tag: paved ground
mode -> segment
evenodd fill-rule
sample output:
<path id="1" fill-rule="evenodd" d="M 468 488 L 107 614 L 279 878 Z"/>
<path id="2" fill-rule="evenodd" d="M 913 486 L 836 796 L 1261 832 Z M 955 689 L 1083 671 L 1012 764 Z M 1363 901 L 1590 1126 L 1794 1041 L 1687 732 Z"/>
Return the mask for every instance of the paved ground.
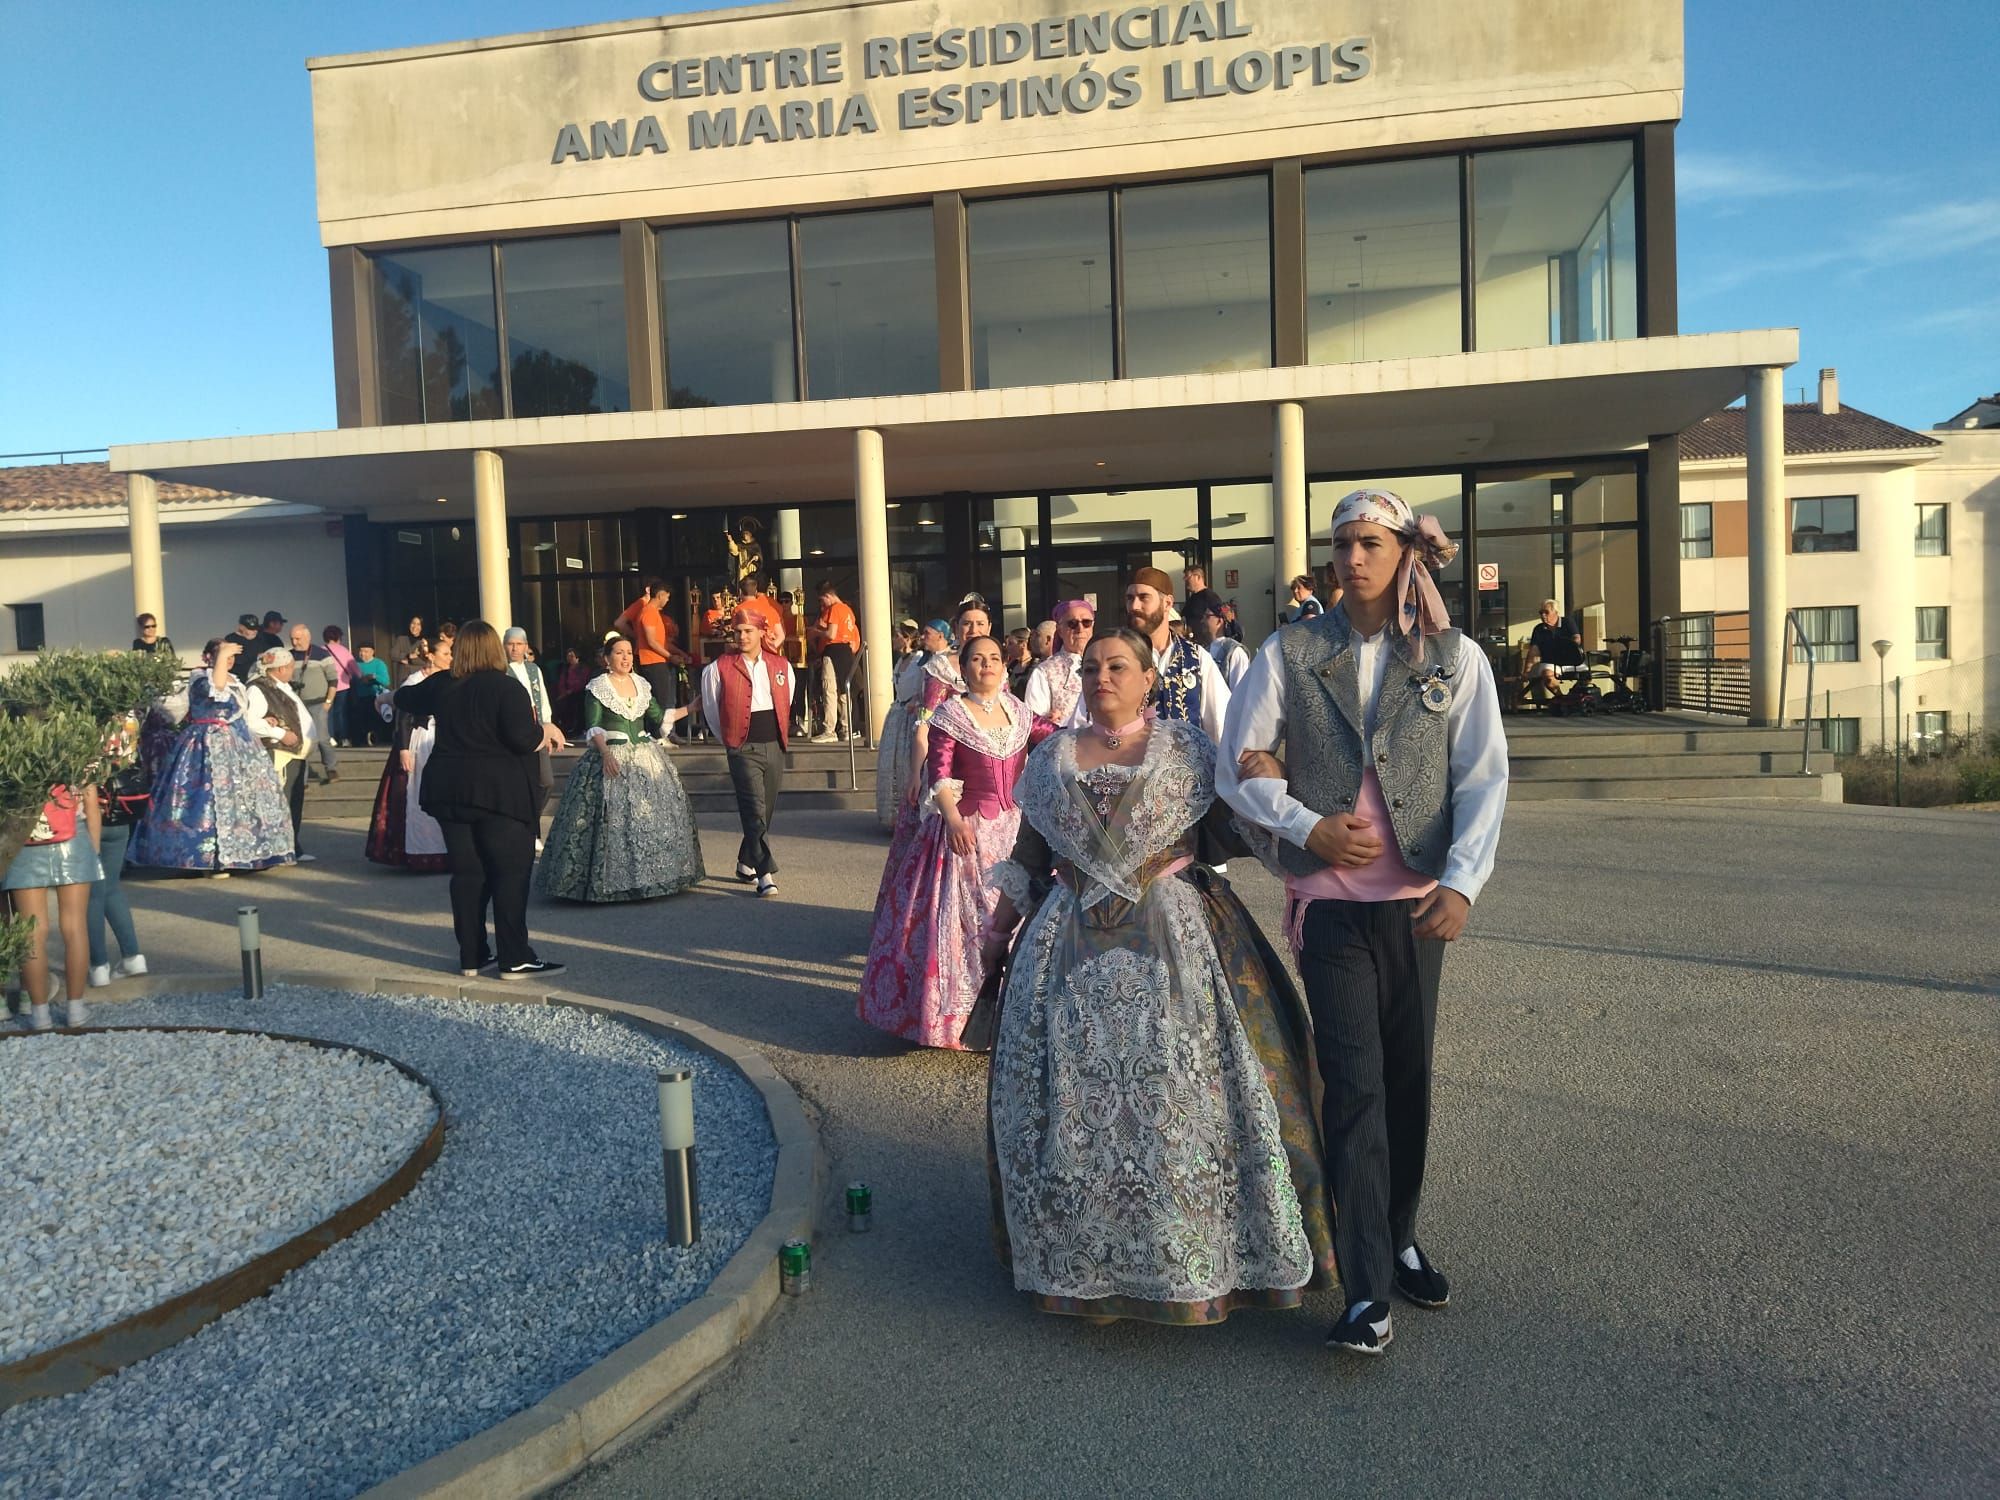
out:
<path id="1" fill-rule="evenodd" d="M 572 963 L 563 983 L 585 994 L 649 1002 L 750 1038 L 799 1089 L 823 1129 L 832 1188 L 859 1176 L 875 1185 L 877 1231 L 862 1238 L 831 1229 L 815 1252 L 816 1290 L 782 1312 L 693 1405 L 567 1490 L 573 1496 L 1478 1494 L 1989 1495 L 2000 1492 L 2000 1304 L 1995 1287 L 2000 1081 L 2000 820 L 1977 814 L 1806 806 L 1540 803 L 1510 813 L 1499 874 L 1446 968 L 1425 1245 L 1455 1281 L 1450 1311 L 1398 1310 L 1398 1342 L 1381 1363 L 1341 1363 L 1319 1344 L 1336 1299 L 1290 1314 L 1244 1314 L 1220 1329 L 1098 1328 L 1036 1316 L 1012 1292 L 989 1251 L 982 1157 L 983 1060 L 912 1051 L 859 1025 L 851 1006 L 883 847 L 865 814 L 781 816 L 782 902 L 760 904 L 731 883 L 644 907 L 535 909 L 543 949 Z M 229 882 L 155 881 L 132 887 L 155 972 L 235 964 L 234 905 L 258 901 L 275 972 L 441 971 L 451 962 L 444 880 L 386 874 L 360 862 L 357 827 L 318 830 L 319 866 Z M 1273 924 L 1277 888 L 1258 871 L 1238 874 L 1251 907 Z M 716 820 L 704 829 L 709 868 L 728 870 L 735 837 Z"/>

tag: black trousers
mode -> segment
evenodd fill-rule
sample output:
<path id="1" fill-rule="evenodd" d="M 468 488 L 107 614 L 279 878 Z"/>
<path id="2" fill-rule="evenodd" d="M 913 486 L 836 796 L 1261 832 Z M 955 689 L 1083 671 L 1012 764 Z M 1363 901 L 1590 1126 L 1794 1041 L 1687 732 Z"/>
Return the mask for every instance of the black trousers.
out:
<path id="1" fill-rule="evenodd" d="M 538 751 L 537 777 L 538 795 L 536 810 L 538 819 L 545 810 L 548 801 L 552 793 L 553 781 L 553 771 L 551 753 L 545 746 Z"/>
<path id="2" fill-rule="evenodd" d="M 527 909 L 536 833 L 529 823 L 496 815 L 469 821 L 441 821 L 451 868 L 450 893 L 461 968 L 479 968 L 486 952 L 486 910 L 490 901 L 493 913 L 494 951 L 502 968 L 536 958 L 528 940 Z"/>
<path id="3" fill-rule="evenodd" d="M 743 834 L 737 863 L 752 868 L 758 875 L 776 874 L 779 867 L 768 845 L 767 834 L 773 820 L 784 773 L 785 749 L 776 740 L 747 742 L 739 748 L 727 750 L 727 762 L 735 794 Z"/>
<path id="4" fill-rule="evenodd" d="M 678 696 L 676 668 L 672 662 L 640 664 L 636 672 L 647 681 L 654 697 L 665 711 L 672 711 L 677 705 Z"/>
<path id="5" fill-rule="evenodd" d="M 301 828 L 306 785 L 307 763 L 303 760 L 294 760 L 289 762 L 278 775 L 287 802 L 291 828 L 293 833 L 295 853 L 300 851 L 299 837 Z"/>
<path id="6" fill-rule="evenodd" d="M 1347 1302 L 1386 1300 L 1392 1287 L 1394 1255 L 1413 1242 L 1427 1149 L 1436 1011 L 1444 942 L 1413 937 L 1410 899 L 1376 903 L 1315 900 L 1305 913 L 1299 968 L 1313 1025 L 1316 1058 L 1324 1090 L 1322 1125 L 1335 1221 L 1335 1250 Z"/>

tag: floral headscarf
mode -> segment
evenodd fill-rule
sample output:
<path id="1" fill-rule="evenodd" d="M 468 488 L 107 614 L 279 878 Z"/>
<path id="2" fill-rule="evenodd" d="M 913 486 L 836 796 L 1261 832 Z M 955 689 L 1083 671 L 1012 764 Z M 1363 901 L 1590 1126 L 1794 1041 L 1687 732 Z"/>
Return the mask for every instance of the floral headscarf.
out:
<path id="1" fill-rule="evenodd" d="M 1411 544 L 1403 554 L 1394 585 L 1400 631 L 1416 638 L 1449 629 L 1449 615 L 1431 576 L 1431 570 L 1445 567 L 1458 555 L 1458 545 L 1449 539 L 1433 515 L 1417 515 L 1403 498 L 1386 490 L 1360 489 L 1343 496 L 1335 508 L 1331 528 L 1333 535 L 1348 522 L 1363 521 L 1383 526 Z"/>

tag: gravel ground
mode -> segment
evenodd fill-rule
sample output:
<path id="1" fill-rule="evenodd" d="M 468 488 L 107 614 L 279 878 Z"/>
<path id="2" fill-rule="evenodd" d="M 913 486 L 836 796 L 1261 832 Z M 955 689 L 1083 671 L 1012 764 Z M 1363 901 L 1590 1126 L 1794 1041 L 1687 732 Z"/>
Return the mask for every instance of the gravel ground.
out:
<path id="1" fill-rule="evenodd" d="M 23 1037 L 0 1046 L 0 1077 L 10 1098 L 60 1101 L 53 1123 L 38 1111 L 0 1112 L 0 1221 L 13 1231 L 0 1240 L 0 1362 L 20 1359 L 159 1305 L 285 1243 L 361 1197 L 397 1170 L 433 1127 L 437 1106 L 423 1086 L 388 1064 L 359 1054 L 242 1035 L 135 1032 Z"/>
<path id="2" fill-rule="evenodd" d="M 386 1214 L 181 1345 L 70 1397 L 34 1402 L 0 1414 L 0 1495 L 352 1495 L 506 1418 L 700 1293 L 765 1212 L 776 1151 L 758 1093 L 727 1066 L 593 1014 L 570 1009 L 366 996 L 298 986 L 276 986 L 261 1004 L 216 995 L 147 1001 L 98 1011 L 111 1024 L 211 1024 L 261 1028 L 352 1043 L 398 1058 L 429 1078 L 447 1107 L 445 1150 L 408 1196 Z M 688 1251 L 665 1248 L 655 1072 L 670 1065 L 695 1069 L 704 1237 Z"/>

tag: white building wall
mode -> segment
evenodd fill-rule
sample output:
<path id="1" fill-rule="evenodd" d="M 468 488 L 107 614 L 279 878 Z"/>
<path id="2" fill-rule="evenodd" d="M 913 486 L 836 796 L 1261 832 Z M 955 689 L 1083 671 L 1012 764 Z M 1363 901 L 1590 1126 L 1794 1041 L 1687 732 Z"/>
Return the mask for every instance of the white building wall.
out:
<path id="1" fill-rule="evenodd" d="M 238 614 L 278 609 L 292 621 L 310 624 L 315 635 L 328 622 L 348 628 L 344 543 L 325 517 L 247 522 L 175 521 L 170 510 L 163 526 L 166 631 L 187 663 L 196 660 L 205 641 L 234 627 Z M 121 523 L 117 530 L 50 530 L 0 535 L 0 666 L 18 659 L 12 606 L 26 602 L 42 603 L 47 644 L 51 648 L 126 649 L 133 638 L 133 596 L 128 543 Z"/>

